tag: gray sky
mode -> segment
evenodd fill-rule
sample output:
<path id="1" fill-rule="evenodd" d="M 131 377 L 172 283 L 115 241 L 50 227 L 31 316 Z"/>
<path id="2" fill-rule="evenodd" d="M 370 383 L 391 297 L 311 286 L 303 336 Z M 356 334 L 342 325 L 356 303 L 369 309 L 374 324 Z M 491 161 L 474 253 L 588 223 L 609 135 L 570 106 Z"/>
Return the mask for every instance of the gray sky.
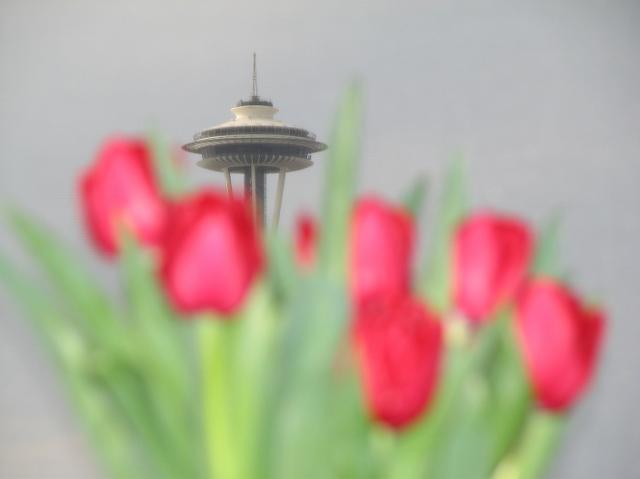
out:
<path id="1" fill-rule="evenodd" d="M 611 323 L 602 371 L 590 394 L 571 419 L 570 434 L 553 473 L 562 478 L 639 477 L 640 461 L 636 446 L 640 441 L 640 356 L 637 345 L 640 330 L 638 293 L 640 228 L 640 133 L 640 61 L 639 46 L 640 3 L 628 1 L 553 1 L 474 0 L 403 2 L 382 1 L 158 2 L 1 1 L 0 6 L 0 198 L 32 208 L 79 248 L 77 253 L 109 281 L 112 276 L 84 242 L 75 204 L 74 177 L 90 160 L 102 138 L 113 132 L 136 133 L 156 125 L 178 144 L 188 141 L 195 132 L 229 118 L 229 107 L 251 90 L 251 51 L 258 52 L 260 92 L 280 107 L 279 119 L 310 129 L 325 141 L 341 90 L 354 75 L 364 79 L 367 100 L 366 129 L 361 189 L 398 197 L 417 173 L 429 174 L 437 194 L 444 167 L 453 153 L 462 152 L 469 163 L 475 203 L 515 211 L 539 222 L 556 210 L 564 211 L 563 257 L 578 285 L 609 304 Z M 0 296 L 0 478 L 83 478 L 95 475 L 47 362 L 29 328 L 11 310 L 5 297 Z M 285 228 L 300 209 L 317 211 L 321 188 L 323 155 L 318 156 L 316 167 L 288 176 L 283 215 Z M 222 184 L 221 177 L 194 167 L 190 173 L 196 182 Z"/>

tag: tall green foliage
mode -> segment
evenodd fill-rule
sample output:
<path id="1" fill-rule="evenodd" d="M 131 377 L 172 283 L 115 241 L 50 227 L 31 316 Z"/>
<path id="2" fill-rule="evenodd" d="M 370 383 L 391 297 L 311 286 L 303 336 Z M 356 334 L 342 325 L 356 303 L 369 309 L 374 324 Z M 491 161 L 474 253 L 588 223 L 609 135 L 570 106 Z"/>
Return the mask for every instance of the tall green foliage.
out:
<path id="1" fill-rule="evenodd" d="M 326 172 L 318 267 L 302 272 L 293 260 L 289 239 L 270 231 L 265 239 L 269 270 L 254 287 L 242 310 L 232 318 L 181 318 L 172 311 L 157 281 L 153 257 L 124 229 L 119 263 L 123 285 L 122 298 L 111 298 L 56 235 L 22 211 L 12 210 L 5 219 L 38 268 L 40 275 L 32 278 L 9 258 L 0 254 L 0 281 L 20 305 L 56 361 L 76 411 L 108 473 L 115 478 L 217 479 L 428 478 L 479 478 L 516 469 L 522 478 L 541 475 L 560 428 L 557 421 L 533 411 L 531 396 L 513 338 L 511 311 L 501 311 L 491 325 L 475 335 L 456 318 L 446 318 L 447 347 L 438 393 L 429 410 L 404 433 L 394 433 L 370 421 L 349 347 L 349 323 L 352 313 L 346 290 L 349 225 L 355 192 L 361 142 L 362 94 L 358 84 L 347 89 L 335 122 Z M 430 253 L 416 289 L 439 312 L 449 311 L 452 299 L 451 245 L 454 231 L 469 207 L 461 161 L 456 161 L 448 173 Z M 166 193 L 175 199 L 185 192 L 185 183 L 163 139 L 154 133 L 150 138 L 158 176 Z M 555 272 L 555 225 L 543 239 L 536 264 L 539 271 Z M 404 200 L 409 211 L 419 219 L 427 184 L 420 180 Z"/>

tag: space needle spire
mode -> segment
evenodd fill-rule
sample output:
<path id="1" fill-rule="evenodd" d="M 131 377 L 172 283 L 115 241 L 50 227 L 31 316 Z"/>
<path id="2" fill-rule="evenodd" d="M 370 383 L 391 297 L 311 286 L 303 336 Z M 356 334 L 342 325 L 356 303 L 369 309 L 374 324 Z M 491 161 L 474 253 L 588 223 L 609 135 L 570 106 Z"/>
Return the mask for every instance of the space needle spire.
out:
<path id="1" fill-rule="evenodd" d="M 227 192 L 229 196 L 233 196 L 232 174 L 241 174 L 244 178 L 244 194 L 251 202 L 253 208 L 255 223 L 262 227 L 266 226 L 266 179 L 269 174 L 277 174 L 277 185 L 272 223 L 275 228 L 279 222 L 286 173 L 310 167 L 313 163 L 311 159 L 312 154 L 326 149 L 326 144 L 316 141 L 315 135 L 307 130 L 288 125 L 274 118 L 278 111 L 269 100 L 260 98 L 258 93 L 256 59 L 257 54 L 253 53 L 252 96 L 247 100 L 241 100 L 231 110 L 235 118 L 195 134 L 192 142 L 186 144 L 182 147 L 187 151 L 201 155 L 198 165 L 204 168 L 224 173 Z"/>
<path id="2" fill-rule="evenodd" d="M 252 92 L 252 98 L 257 99 L 258 97 L 257 73 L 256 60 L 256 54 L 254 51 L 253 56 L 253 74 L 252 81 L 253 79 Z"/>

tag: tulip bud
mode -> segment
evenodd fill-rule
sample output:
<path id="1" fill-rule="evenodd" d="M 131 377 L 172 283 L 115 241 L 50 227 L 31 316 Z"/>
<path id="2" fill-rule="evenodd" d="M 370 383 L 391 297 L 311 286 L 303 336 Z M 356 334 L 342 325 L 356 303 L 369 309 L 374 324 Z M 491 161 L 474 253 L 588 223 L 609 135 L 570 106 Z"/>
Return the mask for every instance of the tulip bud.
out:
<path id="1" fill-rule="evenodd" d="M 605 325 L 605 319 L 602 312 L 587 308 L 565 287 L 551 280 L 538 278 L 527 285 L 518 296 L 516 323 L 519 341 L 524 359 L 537 400 L 541 407 L 554 411 L 561 411 L 569 407 L 574 403 L 585 388 L 591 377 L 598 354 Z"/>
<path id="2" fill-rule="evenodd" d="M 379 421 L 395 429 L 401 429 L 415 420 L 426 410 L 433 396 L 439 373 L 442 351 L 442 329 L 440 321 L 422 304 L 409 296 L 397 297 L 391 298 L 372 298 L 359 305 L 354 330 L 355 343 L 358 354 L 364 390 L 372 415 Z"/>
<path id="3" fill-rule="evenodd" d="M 511 299 L 524 280 L 531 257 L 533 240 L 527 225 L 517 219 L 489 214 L 477 214 L 465 220 L 460 226 L 455 236 L 454 255 L 454 293 L 456 305 L 461 312 L 471 320 L 477 322 L 486 321 L 502 303 Z"/>
<path id="4" fill-rule="evenodd" d="M 166 204 L 154 179 L 151 162 L 151 154 L 145 142 L 139 139 L 113 138 L 105 143 L 99 152 L 94 163 L 82 176 L 79 183 L 83 211 L 87 227 L 98 249 L 106 255 L 114 255 L 118 249 L 118 228 L 122 224 L 129 228 L 142 244 L 149 246 L 158 245 L 162 239 L 166 222 L 167 211 Z"/>
<path id="5" fill-rule="evenodd" d="M 296 224 L 295 239 L 295 246 L 296 258 L 298 265 L 304 268 L 310 268 L 315 262 L 317 246 L 317 225 L 313 217 L 306 215 L 301 215 L 297 220 Z"/>
<path id="6" fill-rule="evenodd" d="M 257 230 L 254 224 L 248 203 L 239 199 L 231 199 L 214 191 L 204 191 L 185 199 L 176 205 L 170 219 L 167 237 L 163 250 L 161 276 L 169 296 L 177 310 L 184 313 L 193 313 L 210 311 L 227 314 L 236 311 L 245 297 L 253 281 L 263 266 L 262 251 Z"/>
<path id="7" fill-rule="evenodd" d="M 350 260 L 350 279 L 352 293 L 357 302 L 381 294 L 388 295 L 405 294 L 409 292 L 411 279 L 410 262 L 413 251 L 414 233 L 414 225 L 411 216 L 403 210 L 392 206 L 376 198 L 362 198 L 356 205 L 352 226 Z"/>

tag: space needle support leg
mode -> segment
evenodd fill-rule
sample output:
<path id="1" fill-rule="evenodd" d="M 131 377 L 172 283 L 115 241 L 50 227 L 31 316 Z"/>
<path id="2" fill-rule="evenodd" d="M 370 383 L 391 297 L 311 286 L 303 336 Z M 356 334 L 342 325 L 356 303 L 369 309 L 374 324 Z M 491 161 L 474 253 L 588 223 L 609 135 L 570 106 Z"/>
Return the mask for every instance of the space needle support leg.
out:
<path id="1" fill-rule="evenodd" d="M 229 168 L 225 168 L 224 171 L 226 183 L 226 191 L 229 198 L 233 197 L 233 192 L 231 178 Z"/>
<path id="2" fill-rule="evenodd" d="M 252 186 L 251 197 L 253 212 L 254 217 L 254 221 L 257 227 L 261 226 L 258 219 L 258 209 L 256 189 L 256 167 L 254 163 L 251 163 L 251 182 Z"/>
<path id="3" fill-rule="evenodd" d="M 278 176 L 278 180 L 274 211 L 273 218 L 273 228 L 276 229 L 279 223 L 280 215 L 283 193 L 285 181 L 285 177 L 286 171 L 284 168 L 280 168 Z"/>

